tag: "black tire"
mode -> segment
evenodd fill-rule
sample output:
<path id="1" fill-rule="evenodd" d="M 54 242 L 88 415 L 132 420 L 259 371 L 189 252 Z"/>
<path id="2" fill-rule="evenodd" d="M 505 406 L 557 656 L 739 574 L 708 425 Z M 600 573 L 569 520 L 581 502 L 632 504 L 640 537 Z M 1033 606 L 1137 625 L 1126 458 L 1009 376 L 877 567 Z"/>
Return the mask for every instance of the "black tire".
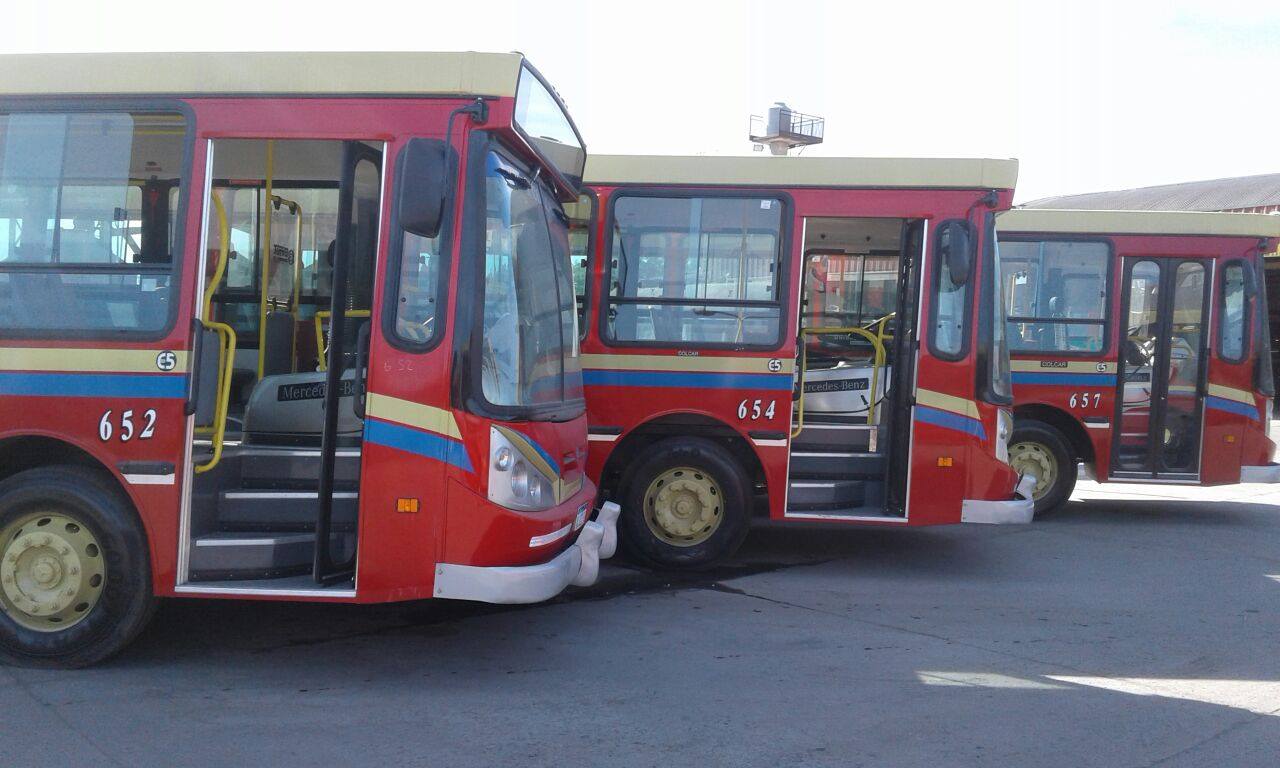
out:
<path id="1" fill-rule="evenodd" d="M 705 569 L 732 555 L 741 545 L 749 530 L 749 481 L 739 462 L 729 450 L 708 439 L 693 437 L 676 437 L 662 440 L 646 448 L 643 456 L 626 476 L 622 485 L 622 510 L 620 520 L 620 545 L 630 558 L 648 566 L 665 569 Z M 721 491 L 722 502 L 719 509 L 719 523 L 706 540 L 690 545 L 678 545 L 663 540 L 651 530 L 645 514 L 645 495 L 651 484 L 666 472 L 683 467 L 695 469 L 710 478 Z"/>
<path id="2" fill-rule="evenodd" d="M 1037 517 L 1054 511 L 1064 504 L 1071 495 L 1077 480 L 1078 469 L 1076 456 L 1065 436 L 1056 428 L 1043 422 L 1032 420 L 1016 421 L 1010 444 L 1011 453 L 1019 443 L 1034 443 L 1053 457 L 1058 467 L 1057 479 L 1035 499 L 1035 513 Z"/>
<path id="3" fill-rule="evenodd" d="M 0 483 L 0 531 L 35 510 L 52 510 L 75 518 L 96 537 L 106 567 L 102 591 L 89 613 L 63 631 L 37 631 L 19 624 L 5 611 L 0 609 L 0 661 L 19 666 L 46 668 L 80 668 L 100 662 L 121 650 L 141 632 L 153 614 L 156 603 L 152 589 L 149 553 L 145 533 L 132 505 L 98 473 L 76 466 L 52 466 L 20 472 Z"/>

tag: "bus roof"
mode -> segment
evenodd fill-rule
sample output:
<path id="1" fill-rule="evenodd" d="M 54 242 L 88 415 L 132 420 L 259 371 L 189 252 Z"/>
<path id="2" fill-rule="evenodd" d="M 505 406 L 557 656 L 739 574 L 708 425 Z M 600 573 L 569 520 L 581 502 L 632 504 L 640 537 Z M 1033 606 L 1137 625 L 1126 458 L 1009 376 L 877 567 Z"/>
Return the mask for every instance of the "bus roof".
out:
<path id="1" fill-rule="evenodd" d="M 1019 163 L 1011 159 L 877 158 L 834 157 L 732 157 L 631 155 L 591 155 L 587 161 L 586 182 L 597 184 L 712 185 L 793 187 L 951 188 L 970 189 L 1014 189 Z"/>
<path id="2" fill-rule="evenodd" d="M 0 95 L 165 95 L 416 94 L 510 97 L 515 95 L 523 58 L 519 53 L 353 52 L 256 52 L 248 53 L 120 53 L 28 54 L 0 55 Z"/>
<path id="3" fill-rule="evenodd" d="M 1017 232 L 1091 234 L 1203 235 L 1218 236 L 1280 237 L 1280 215 L 1206 212 L 1038 209 L 1020 208 L 999 214 L 997 224 L 1001 232 Z"/>

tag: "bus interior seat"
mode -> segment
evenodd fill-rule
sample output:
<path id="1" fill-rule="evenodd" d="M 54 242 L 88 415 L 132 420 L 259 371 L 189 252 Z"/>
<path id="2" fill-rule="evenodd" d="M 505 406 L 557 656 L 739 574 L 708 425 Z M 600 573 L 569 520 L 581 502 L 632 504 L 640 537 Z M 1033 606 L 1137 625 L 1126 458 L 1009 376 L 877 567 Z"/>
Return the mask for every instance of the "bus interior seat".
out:
<path id="1" fill-rule="evenodd" d="M 294 320 L 292 313 L 280 311 L 267 312 L 264 337 L 263 378 L 291 372 L 293 368 Z"/>

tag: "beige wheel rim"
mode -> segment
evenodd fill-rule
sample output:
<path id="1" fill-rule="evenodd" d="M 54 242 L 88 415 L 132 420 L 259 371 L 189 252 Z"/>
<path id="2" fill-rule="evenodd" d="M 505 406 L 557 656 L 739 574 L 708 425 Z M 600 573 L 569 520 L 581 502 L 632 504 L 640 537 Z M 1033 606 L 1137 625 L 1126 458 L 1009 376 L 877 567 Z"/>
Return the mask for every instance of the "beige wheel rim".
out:
<path id="1" fill-rule="evenodd" d="M 723 495 L 718 485 L 710 475 L 699 469 L 690 467 L 677 467 L 662 473 L 649 484 L 644 497 L 645 520 L 651 532 L 663 542 L 680 547 L 695 546 L 708 540 L 718 528 L 723 517 Z"/>
<path id="2" fill-rule="evenodd" d="M 1033 499 L 1039 501 L 1056 482 L 1059 472 L 1058 463 L 1052 452 L 1042 444 L 1034 442 L 1020 442 L 1009 446 L 1009 465 L 1022 474 L 1031 474 L 1037 479 L 1033 491 Z"/>
<path id="3" fill-rule="evenodd" d="M 42 512 L 24 516 L 0 531 L 0 609 L 20 625 L 34 631 L 51 632 L 65 630 L 87 617 L 101 597 L 106 578 L 104 557 L 97 539 L 80 521 L 63 513 Z"/>

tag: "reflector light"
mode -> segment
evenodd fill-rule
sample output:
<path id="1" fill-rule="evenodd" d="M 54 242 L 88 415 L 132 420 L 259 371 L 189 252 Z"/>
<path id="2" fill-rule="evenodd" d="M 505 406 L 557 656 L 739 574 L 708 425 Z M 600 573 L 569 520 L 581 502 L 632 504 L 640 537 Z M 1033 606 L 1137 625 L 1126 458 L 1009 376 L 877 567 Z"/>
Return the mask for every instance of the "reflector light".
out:
<path id="1" fill-rule="evenodd" d="M 939 467 L 953 467 L 953 458 L 949 456 L 943 456 L 938 458 L 937 465 Z"/>
<path id="2" fill-rule="evenodd" d="M 402 513 L 417 513 L 419 510 L 419 500 L 416 498 L 398 498 L 396 504 L 396 511 Z"/>

